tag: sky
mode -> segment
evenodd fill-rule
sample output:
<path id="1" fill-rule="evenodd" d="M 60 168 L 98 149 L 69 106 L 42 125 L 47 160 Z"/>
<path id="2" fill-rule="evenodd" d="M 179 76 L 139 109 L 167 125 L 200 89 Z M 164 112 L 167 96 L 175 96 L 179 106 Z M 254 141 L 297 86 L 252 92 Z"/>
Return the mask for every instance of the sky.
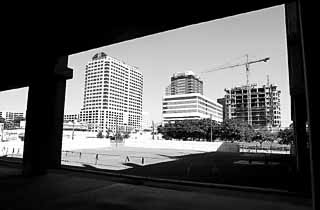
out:
<path id="1" fill-rule="evenodd" d="M 224 89 L 246 84 L 245 66 L 206 73 L 202 73 L 223 65 L 231 65 L 245 62 L 245 54 L 249 54 L 249 60 L 255 60 L 270 57 L 269 62 L 262 62 L 250 65 L 250 83 L 266 84 L 268 74 L 270 83 L 277 85 L 281 91 L 282 126 L 287 126 L 291 123 L 287 51 L 286 40 L 284 5 L 269 8 L 220 19 L 192 25 L 123 42 L 75 54 L 69 56 L 68 66 L 74 70 L 74 78 L 67 81 L 65 109 L 65 114 L 78 113 L 83 106 L 84 74 L 86 65 L 96 53 L 104 51 L 107 55 L 123 61 L 127 64 L 137 66 L 144 76 L 143 91 L 143 111 L 148 112 L 151 119 L 157 122 L 161 122 L 161 106 L 166 86 L 170 85 L 170 77 L 176 72 L 192 71 L 204 81 L 204 95 L 215 101 L 224 96 Z M 25 88 L 14 94 L 8 91 L 7 95 L 12 95 L 11 100 L 19 103 L 5 103 L 12 108 L 21 109 L 26 108 L 26 99 L 27 89 Z M 5 106 L 2 102 L 6 95 L 0 92 L 0 110 Z"/>

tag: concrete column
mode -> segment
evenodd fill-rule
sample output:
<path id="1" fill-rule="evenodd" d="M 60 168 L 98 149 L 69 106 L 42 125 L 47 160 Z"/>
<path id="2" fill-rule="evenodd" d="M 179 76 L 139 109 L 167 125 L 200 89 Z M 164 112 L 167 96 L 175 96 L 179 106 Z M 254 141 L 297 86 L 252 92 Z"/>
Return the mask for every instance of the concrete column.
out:
<path id="1" fill-rule="evenodd" d="M 300 21 L 300 25 L 302 32 L 302 36 L 301 43 L 303 51 L 303 66 L 305 82 L 305 87 L 307 106 L 307 116 L 309 127 L 309 137 L 310 157 L 311 188 L 312 192 L 313 206 L 313 210 L 320 209 L 320 159 L 319 155 L 320 141 L 319 131 L 317 131 L 316 123 L 319 119 L 319 109 L 320 105 L 319 100 L 318 68 L 319 64 L 318 59 L 318 54 L 313 53 L 319 50 L 314 43 L 319 41 L 319 33 L 314 31 L 315 24 L 313 22 L 317 16 L 318 9 L 309 3 L 302 1 L 298 1 L 298 15 Z"/>
<path id="2" fill-rule="evenodd" d="M 307 118 L 306 113 L 306 108 L 305 95 L 295 95 L 291 97 L 292 109 L 292 115 L 294 132 L 295 144 L 296 152 L 295 150 L 296 160 L 296 164 L 297 180 L 295 183 L 298 190 L 306 192 L 310 190 L 310 176 L 309 169 L 310 171 L 309 162 L 309 151 L 307 147 L 307 141 L 308 143 L 306 132 L 306 122 Z"/>
<path id="3" fill-rule="evenodd" d="M 64 105 L 65 93 L 66 79 L 72 78 L 72 71 L 67 68 L 67 57 L 63 57 L 51 66 L 49 61 L 45 64 L 48 64 L 44 70 L 49 69 L 43 74 L 42 78 L 40 74 L 30 85 L 29 88 L 26 118 L 26 125 L 23 160 L 23 174 L 28 176 L 45 174 L 48 168 L 59 168 L 61 164 L 61 157 L 62 135 L 63 125 Z M 50 68 L 53 69 L 50 74 Z"/>
<path id="4" fill-rule="evenodd" d="M 287 46 L 288 50 L 289 76 L 292 113 L 292 118 L 294 122 L 295 145 L 296 151 L 295 153 L 296 157 L 296 164 L 297 178 L 296 185 L 301 184 L 297 186 L 299 191 L 305 191 L 310 188 L 308 168 L 309 164 L 308 151 L 307 144 L 306 131 L 307 111 L 305 89 L 305 84 L 303 68 L 303 51 L 301 41 L 301 30 L 298 12 L 297 2 L 287 3 L 285 7 L 286 11 Z"/>

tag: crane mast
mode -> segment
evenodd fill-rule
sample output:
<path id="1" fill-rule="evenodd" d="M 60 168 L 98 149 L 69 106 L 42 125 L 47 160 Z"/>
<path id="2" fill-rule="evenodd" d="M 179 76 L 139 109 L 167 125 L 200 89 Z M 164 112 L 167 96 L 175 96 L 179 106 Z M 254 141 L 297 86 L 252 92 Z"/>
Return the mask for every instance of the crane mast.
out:
<path id="1" fill-rule="evenodd" d="M 246 81 L 247 97 L 247 104 L 248 113 L 247 115 L 248 119 L 248 123 L 251 127 L 252 125 L 252 117 L 251 100 L 251 87 L 249 81 L 249 75 L 250 71 L 249 67 L 248 54 L 246 54 L 246 61 L 245 65 L 246 69 Z"/>

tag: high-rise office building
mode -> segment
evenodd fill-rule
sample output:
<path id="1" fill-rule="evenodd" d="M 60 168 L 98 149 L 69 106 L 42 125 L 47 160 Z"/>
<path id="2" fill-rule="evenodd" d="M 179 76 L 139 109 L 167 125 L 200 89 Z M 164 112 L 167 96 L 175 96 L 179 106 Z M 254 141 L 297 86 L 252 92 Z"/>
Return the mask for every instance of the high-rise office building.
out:
<path id="1" fill-rule="evenodd" d="M 226 119 L 238 119 L 246 121 L 251 125 L 257 128 L 265 128 L 269 129 L 278 128 L 281 126 L 281 118 L 280 99 L 280 95 L 281 91 L 277 89 L 277 85 L 265 85 L 258 87 L 254 84 L 248 88 L 247 86 L 237 87 L 229 89 L 225 89 L 225 113 Z"/>
<path id="2" fill-rule="evenodd" d="M 197 119 L 210 118 L 218 122 L 222 122 L 223 116 L 223 107 L 221 104 L 217 103 L 203 95 L 203 83 L 197 75 L 190 71 L 183 73 L 175 73 L 171 78 L 171 82 L 169 86 L 167 86 L 164 98 L 163 96 L 162 113 L 163 123 L 174 122 L 174 121 L 192 119 Z"/>
<path id="3" fill-rule="evenodd" d="M 102 52 L 94 55 L 92 59 L 86 66 L 84 96 L 83 107 L 80 112 L 80 120 L 89 123 L 89 131 L 104 131 L 102 132 L 111 131 L 115 132 L 122 131 L 129 131 L 133 129 L 141 129 L 142 111 L 143 74 L 137 69 L 139 68 L 127 64 L 119 60 L 109 56 Z"/>
<path id="4" fill-rule="evenodd" d="M 200 80 L 200 77 L 196 75 L 191 71 L 187 71 L 187 72 L 180 73 L 176 73 L 171 77 L 171 81 L 170 85 L 166 87 L 165 95 L 169 95 L 187 94 L 192 93 L 198 93 L 203 94 L 203 82 L 204 81 Z"/>

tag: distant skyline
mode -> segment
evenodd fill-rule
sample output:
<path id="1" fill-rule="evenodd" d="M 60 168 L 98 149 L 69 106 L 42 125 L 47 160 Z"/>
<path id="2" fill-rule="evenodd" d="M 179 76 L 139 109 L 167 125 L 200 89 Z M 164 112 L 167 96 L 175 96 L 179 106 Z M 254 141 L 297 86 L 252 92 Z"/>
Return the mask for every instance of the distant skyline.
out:
<path id="1" fill-rule="evenodd" d="M 224 88 L 231 88 L 235 86 L 244 85 L 246 81 L 245 72 L 245 66 L 208 73 L 203 72 L 225 64 L 236 64 L 245 62 L 245 54 L 249 54 L 249 60 L 253 60 L 270 57 L 270 61 L 253 64 L 251 66 L 250 83 L 266 84 L 268 74 L 270 83 L 278 85 L 281 92 L 281 110 L 282 126 L 288 126 L 291 122 L 291 110 L 289 88 L 288 65 L 285 24 L 284 5 L 265 9 L 189 26 L 143 37 L 75 54 L 69 56 L 68 66 L 74 70 L 74 78 L 67 81 L 65 109 L 66 114 L 78 113 L 83 105 L 84 78 L 85 66 L 97 52 L 103 52 L 130 65 L 137 66 L 144 76 L 143 101 L 143 111 L 148 112 L 151 120 L 157 122 L 161 121 L 161 110 L 162 98 L 165 94 L 165 89 L 170 83 L 171 76 L 176 72 L 194 71 L 204 82 L 204 95 L 215 101 L 224 96 Z M 0 92 L 0 110 L 4 107 L 2 101 L 19 110 L 25 110 L 25 104 L 21 98 L 25 98 L 26 90 L 19 90 L 20 92 L 12 95 L 20 96 L 20 100 L 9 97 Z M 16 99 L 17 103 L 8 101 Z"/>

